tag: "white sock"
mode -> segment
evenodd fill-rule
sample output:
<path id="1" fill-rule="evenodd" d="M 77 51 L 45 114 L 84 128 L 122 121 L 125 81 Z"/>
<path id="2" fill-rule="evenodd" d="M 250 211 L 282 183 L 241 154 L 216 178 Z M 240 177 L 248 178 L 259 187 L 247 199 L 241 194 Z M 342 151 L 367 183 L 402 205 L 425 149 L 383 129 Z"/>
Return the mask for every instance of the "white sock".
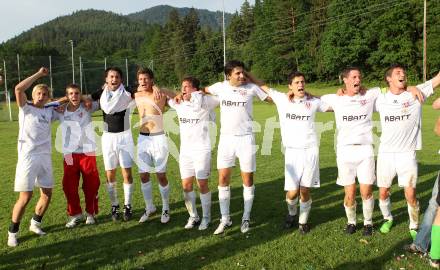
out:
<path id="1" fill-rule="evenodd" d="M 131 205 L 133 190 L 133 184 L 125 183 L 123 183 L 124 195 L 124 205 Z"/>
<path id="2" fill-rule="evenodd" d="M 108 182 L 107 185 L 107 189 L 112 206 L 116 206 L 120 204 L 119 203 L 117 196 L 116 182 Z"/>
<path id="3" fill-rule="evenodd" d="M 218 193 L 220 209 L 222 222 L 227 222 L 230 220 L 229 211 L 231 194 L 229 185 L 224 187 L 218 186 Z"/>
<path id="4" fill-rule="evenodd" d="M 202 214 L 204 218 L 206 218 L 210 219 L 211 217 L 211 192 L 208 192 L 204 194 L 200 194 L 200 198 L 202 207 Z"/>
<path id="5" fill-rule="evenodd" d="M 196 205 L 196 195 L 194 191 L 190 191 L 192 192 L 183 192 L 185 205 L 187 209 L 190 216 L 190 217 L 197 218 L 198 218 L 198 215 Z"/>
<path id="6" fill-rule="evenodd" d="M 379 198 L 379 206 L 384 219 L 389 220 L 393 220 L 393 218 L 391 212 L 391 204 L 389 196 L 386 200 L 380 200 Z"/>
<path id="7" fill-rule="evenodd" d="M 152 193 L 152 185 L 151 181 L 147 181 L 149 182 L 143 183 L 141 184 L 141 188 L 143 195 L 143 196 L 145 203 L 145 208 L 148 212 L 148 210 L 152 210 L 154 207 Z"/>
<path id="8" fill-rule="evenodd" d="M 168 184 L 164 187 L 162 187 L 159 183 L 159 188 L 162 200 L 162 211 L 170 210 L 169 209 L 169 184 Z"/>
<path id="9" fill-rule="evenodd" d="M 368 198 L 370 199 L 364 200 L 362 202 L 363 213 L 364 221 L 364 225 L 372 225 L 372 221 L 374 206 L 374 198 L 372 197 Z"/>
<path id="10" fill-rule="evenodd" d="M 250 220 L 250 215 L 252 208 L 254 198 L 254 194 L 255 186 L 253 185 L 249 187 L 243 185 L 243 193 L 244 207 L 244 211 L 243 215 L 242 220 Z"/>
<path id="11" fill-rule="evenodd" d="M 409 229 L 418 229 L 419 221 L 419 204 L 418 200 L 415 207 L 414 207 L 409 204 L 407 204 L 408 208 L 408 212 L 410 221 Z"/>
<path id="12" fill-rule="evenodd" d="M 310 198 L 307 202 L 304 202 L 300 201 L 300 209 L 299 220 L 299 224 L 306 224 L 308 220 L 309 214 L 311 209 L 312 201 Z"/>
<path id="13" fill-rule="evenodd" d="M 290 216 L 294 216 L 298 214 L 297 213 L 298 209 L 297 210 L 298 197 L 292 200 L 291 200 L 287 198 L 286 199 L 287 206 L 288 210 Z"/>
<path id="14" fill-rule="evenodd" d="M 356 225 L 356 203 L 354 203 L 354 205 L 349 207 L 344 204 L 344 206 L 347 218 L 347 223 L 350 224 Z"/>

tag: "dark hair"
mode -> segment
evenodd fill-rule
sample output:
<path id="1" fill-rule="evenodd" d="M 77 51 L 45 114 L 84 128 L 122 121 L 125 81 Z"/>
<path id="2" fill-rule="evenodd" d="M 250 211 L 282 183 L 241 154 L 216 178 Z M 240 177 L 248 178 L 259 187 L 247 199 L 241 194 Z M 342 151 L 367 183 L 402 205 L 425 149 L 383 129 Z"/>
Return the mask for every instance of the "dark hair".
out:
<path id="1" fill-rule="evenodd" d="M 359 71 L 357 72 L 361 73 L 361 71 L 359 67 L 353 66 L 349 66 L 351 67 L 348 67 L 343 70 L 340 75 L 342 80 L 342 78 L 348 78 L 350 72 L 353 71 Z"/>
<path id="2" fill-rule="evenodd" d="M 291 84 L 294 78 L 299 77 L 303 77 L 305 80 L 305 75 L 302 73 L 298 71 L 295 71 L 291 72 L 288 76 L 288 84 Z"/>
<path id="3" fill-rule="evenodd" d="M 140 67 L 137 71 L 136 77 L 138 78 L 140 74 L 144 74 L 149 76 L 151 78 L 149 79 L 154 79 L 154 74 L 152 70 L 148 68 L 142 67 Z"/>
<path id="4" fill-rule="evenodd" d="M 385 73 L 384 79 L 387 84 L 388 84 L 387 77 L 390 77 L 394 69 L 398 69 L 399 68 L 404 70 L 405 72 L 406 68 L 404 66 L 398 63 L 395 63 L 388 67 Z"/>
<path id="5" fill-rule="evenodd" d="M 228 61 L 225 65 L 224 70 L 225 75 L 230 76 L 234 68 L 239 67 L 245 69 L 245 66 L 243 62 L 236 60 L 230 60 L 232 61 Z"/>
<path id="6" fill-rule="evenodd" d="M 123 79 L 123 73 L 121 69 L 117 67 L 110 67 L 106 69 L 104 75 L 105 73 L 104 78 L 106 78 L 107 77 L 109 72 L 112 71 L 114 71 L 118 73 L 121 78 L 122 81 Z"/>
<path id="7" fill-rule="evenodd" d="M 186 81 L 191 83 L 192 86 L 198 90 L 200 89 L 200 81 L 196 78 L 192 76 L 187 76 L 182 79 L 182 82 Z"/>
<path id="8" fill-rule="evenodd" d="M 81 93 L 81 91 L 80 86 L 76 84 L 75 84 L 71 83 L 73 84 L 68 84 L 66 87 L 65 92 L 67 95 L 67 90 L 70 89 L 76 89 L 80 90 Z"/>

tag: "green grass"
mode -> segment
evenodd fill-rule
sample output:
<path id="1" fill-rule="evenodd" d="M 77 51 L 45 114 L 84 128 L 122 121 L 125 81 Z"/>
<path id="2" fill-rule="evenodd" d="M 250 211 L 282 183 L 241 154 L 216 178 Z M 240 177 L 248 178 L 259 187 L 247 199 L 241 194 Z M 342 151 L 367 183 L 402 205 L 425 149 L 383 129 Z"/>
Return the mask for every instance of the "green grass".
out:
<path id="1" fill-rule="evenodd" d="M 363 238 L 360 231 L 350 237 L 342 233 L 346 220 L 342 203 L 344 190 L 335 184 L 337 173 L 333 144 L 334 130 L 322 133 L 320 150 L 321 170 L 321 187 L 312 191 L 313 202 L 310 220 L 313 229 L 310 234 L 303 236 L 296 231 L 284 231 L 282 227 L 286 210 L 283 187 L 284 158 L 280 145 L 280 131 L 276 128 L 270 156 L 257 153 L 256 194 L 252 215 L 251 231 L 243 236 L 239 230 L 243 205 L 241 182 L 237 168 L 232 175 L 232 188 L 231 211 L 233 226 L 224 236 L 212 236 L 220 214 L 217 196 L 216 150 L 213 151 L 212 174 L 209 185 L 213 193 L 212 217 L 214 223 L 207 231 L 189 230 L 182 229 L 187 219 L 187 213 L 183 202 L 177 162 L 170 156 L 167 173 L 171 184 L 170 204 L 171 208 L 171 222 L 163 226 L 157 213 L 147 224 L 137 224 L 144 206 L 136 167 L 133 172 L 135 176 L 134 217 L 132 221 L 112 223 L 109 214 L 109 202 L 104 185 L 105 180 L 102 157 L 98 157 L 101 180 L 99 225 L 93 226 L 82 225 L 73 229 L 66 229 L 66 204 L 61 184 L 62 174 L 62 155 L 53 150 L 53 159 L 55 183 L 53 200 L 43 222 L 47 235 L 39 237 L 28 232 L 27 228 L 38 196 L 29 203 L 22 223 L 19 237 L 20 245 L 14 249 L 6 247 L 7 231 L 10 220 L 10 212 L 17 196 L 12 190 L 17 156 L 16 146 L 18 130 L 18 122 L 0 122 L 2 157 L 0 161 L 0 177 L 3 182 L 0 189 L 0 269 L 179 269 L 308 269 L 428 269 L 427 260 L 407 254 L 397 261 L 396 256 L 403 255 L 402 246 L 410 241 L 408 230 L 408 216 L 402 188 L 394 186 L 392 197 L 395 226 L 389 234 L 383 235 L 377 232 L 370 238 Z M 440 145 L 432 130 L 438 114 L 426 105 L 423 109 L 423 150 L 418 153 L 419 169 L 418 195 L 423 212 L 426 208 L 439 163 L 438 149 Z M 276 115 L 276 107 L 270 104 L 256 103 L 254 110 L 255 119 L 264 127 L 266 119 Z M 332 113 L 318 113 L 317 121 L 326 123 L 335 119 Z M 161 205 L 156 179 L 154 178 L 154 197 L 157 207 Z M 374 216 L 376 227 L 381 221 L 381 215 L 376 201 Z M 358 226 L 362 221 L 361 201 L 358 196 Z M 121 179 L 119 174 L 118 179 L 119 199 L 123 201 Z M 263 131 L 255 135 L 259 145 L 263 139 Z M 176 135 L 172 135 L 173 140 L 177 142 Z M 93 120 L 102 120 L 99 115 Z M 138 130 L 132 130 L 135 137 Z"/>

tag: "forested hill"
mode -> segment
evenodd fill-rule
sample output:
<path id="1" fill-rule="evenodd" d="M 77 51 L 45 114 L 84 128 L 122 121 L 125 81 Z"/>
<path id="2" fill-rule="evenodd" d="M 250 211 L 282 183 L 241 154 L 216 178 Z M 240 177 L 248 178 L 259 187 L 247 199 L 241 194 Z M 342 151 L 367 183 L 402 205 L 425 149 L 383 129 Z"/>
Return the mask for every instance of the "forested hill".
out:
<path id="1" fill-rule="evenodd" d="M 56 52 L 66 55 L 70 52 L 70 46 L 65 46 L 69 40 L 74 40 L 76 50 L 80 51 L 84 57 L 92 56 L 97 57 L 104 57 L 113 55 L 117 50 L 125 50 L 131 56 L 136 52 L 143 41 L 155 28 L 154 24 L 163 25 L 168 21 L 169 15 L 173 10 L 177 11 L 179 15 L 186 16 L 190 12 L 191 8 L 175 8 L 168 6 L 157 6 L 137 13 L 130 14 L 125 16 L 110 12 L 90 9 L 75 12 L 70 15 L 62 16 L 31 29 L 8 41 L 1 46 L 0 53 L 7 54 L 12 51 L 19 51 L 25 54 L 37 53 L 35 47 L 46 47 L 48 52 Z M 218 30 L 221 22 L 221 13 L 204 10 L 196 10 L 199 17 L 201 26 Z M 226 19 L 230 18 L 231 14 L 227 14 Z"/>
<path id="2" fill-rule="evenodd" d="M 127 17 L 133 20 L 143 21 L 148 24 L 159 24 L 164 26 L 168 20 L 168 17 L 171 11 L 176 8 L 166 5 L 160 5 L 138 12 L 126 15 Z M 222 24 L 222 12 L 218 11 L 216 12 L 208 11 L 210 10 L 197 9 L 198 16 L 202 27 L 209 27 L 216 30 L 220 29 Z M 178 8 L 176 9 L 180 17 L 188 15 L 191 9 L 189 8 Z M 227 25 L 233 15 L 225 13 L 225 21 Z"/>
<path id="3" fill-rule="evenodd" d="M 42 53 L 33 47 L 45 47 L 52 51 L 67 55 L 70 51 L 69 40 L 73 40 L 77 49 L 83 52 L 84 56 L 110 55 L 119 48 L 134 49 L 138 47 L 145 38 L 145 33 L 150 28 L 144 23 L 130 20 L 129 18 L 110 12 L 94 10 L 86 10 L 76 12 L 71 15 L 59 17 L 46 23 L 35 27 L 8 41 L 4 45 L 5 49 L 12 48 L 20 48 L 21 53 L 25 54 Z"/>

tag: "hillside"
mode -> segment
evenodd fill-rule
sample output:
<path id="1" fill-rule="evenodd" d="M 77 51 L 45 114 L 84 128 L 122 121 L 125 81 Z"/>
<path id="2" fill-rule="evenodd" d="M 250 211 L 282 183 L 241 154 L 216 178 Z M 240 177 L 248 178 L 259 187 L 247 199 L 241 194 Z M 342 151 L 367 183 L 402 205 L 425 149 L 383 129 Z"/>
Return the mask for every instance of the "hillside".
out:
<path id="1" fill-rule="evenodd" d="M 131 19 L 136 21 L 140 21 L 144 22 L 148 24 L 159 24 L 163 26 L 167 22 L 168 18 L 168 14 L 175 8 L 167 5 L 160 5 L 138 12 L 126 15 Z M 222 12 L 218 11 L 214 12 L 208 10 L 200 9 L 196 9 L 200 20 L 200 25 L 203 27 L 209 27 L 213 29 L 220 29 L 222 22 Z M 191 8 L 177 8 L 178 14 L 182 17 L 186 16 L 189 12 Z M 225 20 L 226 24 L 228 24 L 233 15 L 225 13 Z"/>
<path id="2" fill-rule="evenodd" d="M 110 12 L 94 10 L 86 10 L 76 12 L 70 15 L 62 16 L 41 25 L 35 27 L 6 42 L 5 46 L 11 46 L 14 48 L 19 48 L 24 44 L 30 42 L 45 47 L 55 48 L 59 53 L 68 55 L 70 51 L 69 40 L 73 40 L 77 49 L 84 52 L 86 57 L 87 55 L 99 56 L 108 55 L 117 50 L 122 48 L 127 49 L 137 49 L 145 37 L 145 32 L 148 31 L 148 27 L 145 23 L 131 20 L 126 17 Z M 103 42 L 107 46 L 100 46 Z M 21 51 L 27 51 L 23 47 Z"/>

